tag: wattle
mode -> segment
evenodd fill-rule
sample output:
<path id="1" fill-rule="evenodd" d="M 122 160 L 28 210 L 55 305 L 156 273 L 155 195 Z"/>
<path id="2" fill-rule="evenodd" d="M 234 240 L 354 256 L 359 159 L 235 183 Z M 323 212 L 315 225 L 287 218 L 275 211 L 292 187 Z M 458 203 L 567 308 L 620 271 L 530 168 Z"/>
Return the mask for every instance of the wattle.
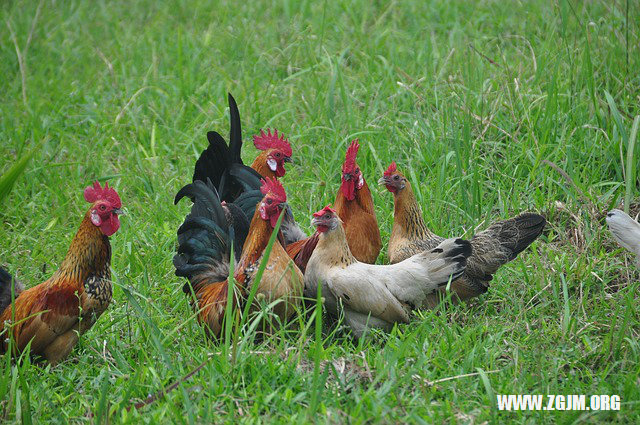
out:
<path id="1" fill-rule="evenodd" d="M 279 214 L 272 214 L 274 215 L 270 216 L 270 223 L 272 228 L 275 228 L 276 225 L 279 217 Z"/>
<path id="2" fill-rule="evenodd" d="M 103 220 L 101 225 L 99 227 L 103 234 L 110 236 L 114 234 L 120 227 L 120 222 L 118 217 L 116 214 L 112 214 L 110 218 Z"/>
<path id="3" fill-rule="evenodd" d="M 344 196 L 347 200 L 352 201 L 355 197 L 355 185 L 353 181 L 344 181 L 341 186 L 341 189 Z"/>

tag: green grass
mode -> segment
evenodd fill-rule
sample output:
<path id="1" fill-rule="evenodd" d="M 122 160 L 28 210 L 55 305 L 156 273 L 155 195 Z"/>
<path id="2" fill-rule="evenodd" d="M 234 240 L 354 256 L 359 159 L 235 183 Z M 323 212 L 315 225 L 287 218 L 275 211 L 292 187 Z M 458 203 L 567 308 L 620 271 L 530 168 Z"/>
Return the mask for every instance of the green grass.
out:
<path id="1" fill-rule="evenodd" d="M 604 225 L 603 214 L 627 196 L 638 201 L 637 174 L 627 150 L 635 144 L 640 95 L 638 1 L 479 2 L 406 0 L 401 2 L 337 1 L 218 2 L 190 1 L 42 1 L 3 1 L 0 27 L 0 174 L 42 141 L 42 147 L 3 203 L 0 219 L 0 261 L 29 286 L 43 281 L 59 266 L 86 207 L 81 190 L 94 179 L 108 179 L 119 192 L 128 213 L 113 238 L 114 302 L 63 364 L 53 368 L 3 358 L 0 370 L 0 417 L 7 422 L 209 423 L 214 421 L 471 423 L 515 421 L 519 423 L 636 422 L 640 419 L 638 275 L 629 255 L 615 245 Z M 345 147 L 353 137 L 361 138 L 360 164 L 371 187 L 392 159 L 410 176 L 430 227 L 442 235 L 472 235 L 474 227 L 527 210 L 542 211 L 549 220 L 548 231 L 533 246 L 497 274 L 488 293 L 472 302 L 418 315 L 412 323 L 356 343 L 343 331 L 319 322 L 320 316 L 301 317 L 292 328 L 256 343 L 245 338 L 234 357 L 228 357 L 228 345 L 209 342 L 194 316 L 171 265 L 178 227 L 189 208 L 186 201 L 174 207 L 173 196 L 190 179 L 196 157 L 206 145 L 206 130 L 228 133 L 227 90 L 239 103 L 245 142 L 262 127 L 278 127 L 292 140 L 295 162 L 283 180 L 298 220 L 310 231 L 310 214 L 335 198 Z M 498 412 L 492 394 L 620 394 L 623 403 L 619 412 Z M 373 195 L 384 241 L 388 240 L 393 212 L 391 195 L 375 187 Z M 178 388 L 139 410 L 127 408 L 176 382 Z M 250 163 L 257 151 L 246 142 L 242 156 Z M 185 381 L 179 381 L 203 363 L 203 367 Z"/>

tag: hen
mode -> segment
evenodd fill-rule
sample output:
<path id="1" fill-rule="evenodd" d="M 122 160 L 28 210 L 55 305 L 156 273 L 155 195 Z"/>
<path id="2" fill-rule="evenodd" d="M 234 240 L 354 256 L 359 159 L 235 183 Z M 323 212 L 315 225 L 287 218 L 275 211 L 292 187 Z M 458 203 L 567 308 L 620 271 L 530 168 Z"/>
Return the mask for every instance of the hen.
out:
<path id="1" fill-rule="evenodd" d="M 375 263 L 381 249 L 381 238 L 370 190 L 356 161 L 356 157 L 360 146 L 357 139 L 352 141 L 347 150 L 342 168 L 341 185 L 338 191 L 334 205 L 339 217 L 343 222 L 347 240 L 351 252 L 358 261 L 371 264 Z M 287 246 L 287 251 L 303 272 L 318 240 L 318 236 L 316 232 L 311 237 Z"/>
<path id="2" fill-rule="evenodd" d="M 512 260 L 541 234 L 546 222 L 543 216 L 532 213 L 524 213 L 508 220 L 495 222 L 487 229 L 473 236 L 470 241 L 473 248 L 473 252 L 467 263 L 466 271 L 461 278 L 452 282 L 451 288 L 458 299 L 462 300 L 477 296 L 487 291 L 489 284 L 498 268 Z M 408 180 L 398 171 L 394 161 L 385 172 L 379 183 L 384 185 L 394 195 L 394 221 L 389 244 L 389 257 L 391 263 L 398 263 L 420 251 L 432 249 L 442 242 L 443 238 L 431 232 L 424 223 L 421 211 Z M 433 293 L 428 298 L 428 307 L 434 307 L 439 301 L 441 293 Z"/>
<path id="3" fill-rule="evenodd" d="M 233 95 L 228 94 L 230 121 L 230 127 L 229 146 L 218 132 L 210 131 L 206 134 L 210 145 L 201 154 L 195 165 L 193 181 L 199 180 L 205 182 L 210 179 L 223 201 L 232 201 L 245 189 L 244 184 L 252 175 L 258 178 L 267 177 L 275 178 L 284 176 L 286 171 L 283 165 L 291 160 L 292 150 L 289 142 L 275 130 L 261 131 L 260 135 L 254 137 L 254 146 L 262 151 L 254 161 L 251 167 L 245 166 L 241 158 L 242 135 L 239 111 Z M 281 229 L 287 244 L 307 237 L 295 221 L 291 208 L 287 206 L 286 214 L 281 225 Z"/>
<path id="4" fill-rule="evenodd" d="M 362 336 L 368 326 L 389 331 L 395 323 L 408 322 L 411 310 L 423 307 L 428 295 L 432 293 L 452 279 L 459 277 L 464 270 L 467 259 L 471 254 L 471 243 L 461 239 L 449 239 L 442 242 L 434 249 L 422 252 L 394 265 L 372 265 L 359 262 L 350 251 L 342 223 L 335 210 L 328 206 L 313 215 L 312 223 L 318 228 L 318 242 L 308 262 L 305 274 L 305 297 L 315 298 L 318 284 L 322 285 L 322 294 L 325 299 L 325 305 L 330 315 L 338 316 L 342 304 L 345 321 L 357 337 Z"/>
<path id="5" fill-rule="evenodd" d="M 4 326 L 0 351 L 6 353 L 11 343 L 13 354 L 21 353 L 31 341 L 30 352 L 33 356 L 42 357 L 54 365 L 69 355 L 80 335 L 84 334 L 107 308 L 112 298 L 112 286 L 110 274 L 111 249 L 109 239 L 120 227 L 118 215 L 121 211 L 121 201 L 116 191 L 105 184 L 104 189 L 96 182 L 84 190 L 84 199 L 92 204 L 84 218 L 59 269 L 45 282 L 24 291 L 20 285 L 14 284 L 15 301 L 11 305 L 11 276 L 4 270 L 0 269 L 1 314 L 0 321 Z"/>
<path id="6" fill-rule="evenodd" d="M 640 224 L 624 212 L 618 209 L 614 209 L 607 214 L 606 221 L 611 232 L 618 244 L 635 254 L 636 256 L 635 262 L 636 266 L 640 267 Z"/>
<path id="7" fill-rule="evenodd" d="M 194 203 L 191 212 L 179 230 L 179 248 L 174 260 L 177 275 L 187 277 L 190 283 L 182 289 L 189 294 L 193 290 L 195 296 L 194 307 L 198 313 L 199 322 L 204 323 L 211 337 L 219 337 L 227 301 L 231 243 L 234 238 L 234 227 L 230 226 L 230 214 L 239 217 L 248 212 L 253 204 L 253 211 L 247 236 L 243 243 L 236 241 L 236 246 L 242 246 L 241 253 L 235 264 L 234 278 L 237 283 L 236 288 L 237 300 L 242 303 L 252 285 L 259 266 L 263 260 L 264 252 L 280 214 L 286 206 L 286 195 L 283 187 L 277 180 L 266 178 L 260 188 L 262 195 L 256 206 L 254 191 L 243 192 L 232 204 L 221 202 L 213 186 L 197 181 L 181 190 L 182 194 L 190 196 Z M 256 290 L 259 297 L 261 293 L 267 302 L 282 300 L 273 307 L 274 313 L 285 323 L 292 314 L 301 298 L 303 285 L 302 274 L 287 255 L 280 240 L 276 240 L 269 255 L 267 265 Z"/>

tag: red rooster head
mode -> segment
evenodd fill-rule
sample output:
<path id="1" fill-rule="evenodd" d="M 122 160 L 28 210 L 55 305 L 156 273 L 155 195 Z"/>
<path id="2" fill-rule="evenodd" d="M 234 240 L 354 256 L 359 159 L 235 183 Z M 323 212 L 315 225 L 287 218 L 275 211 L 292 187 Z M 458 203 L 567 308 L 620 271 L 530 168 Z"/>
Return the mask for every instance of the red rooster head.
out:
<path id="1" fill-rule="evenodd" d="M 275 128 L 273 135 L 268 128 L 266 133 L 262 129 L 259 135 L 253 136 L 254 146 L 258 149 L 267 152 L 267 165 L 271 171 L 275 172 L 277 177 L 281 177 L 285 175 L 286 171 L 284 167 L 284 162 L 290 162 L 292 154 L 292 149 L 287 139 L 282 134 L 278 135 L 278 132 Z"/>
<path id="2" fill-rule="evenodd" d="M 101 187 L 99 182 L 95 181 L 93 185 L 85 188 L 84 193 L 84 197 L 86 201 L 92 204 L 90 211 L 91 222 L 101 230 L 106 236 L 110 236 L 116 232 L 120 227 L 120 223 L 118 215 L 122 213 L 121 209 L 121 201 L 117 192 L 106 183 L 104 187 Z"/>
<path id="3" fill-rule="evenodd" d="M 340 219 L 339 218 L 336 211 L 329 204 L 319 211 L 313 214 L 312 223 L 317 229 L 319 233 L 324 233 L 330 230 L 337 228 Z"/>
<path id="4" fill-rule="evenodd" d="M 281 211 L 286 207 L 286 193 L 281 183 L 276 179 L 266 178 L 261 180 L 262 181 L 261 192 L 265 195 L 259 206 L 259 212 L 262 219 L 269 221 L 272 227 L 275 227 Z"/>
<path id="5" fill-rule="evenodd" d="M 383 177 L 379 178 L 379 184 L 386 186 L 387 190 L 388 190 L 394 194 L 396 194 L 401 190 L 405 188 L 408 183 L 407 179 L 398 171 L 395 161 L 390 164 L 387 170 L 383 173 Z"/>
<path id="6" fill-rule="evenodd" d="M 355 198 L 356 190 L 360 190 L 364 184 L 364 180 L 361 171 L 356 162 L 356 158 L 359 147 L 358 139 L 354 139 L 351 143 L 347 150 L 344 162 L 342 168 L 342 180 L 340 189 L 345 198 L 350 201 Z"/>

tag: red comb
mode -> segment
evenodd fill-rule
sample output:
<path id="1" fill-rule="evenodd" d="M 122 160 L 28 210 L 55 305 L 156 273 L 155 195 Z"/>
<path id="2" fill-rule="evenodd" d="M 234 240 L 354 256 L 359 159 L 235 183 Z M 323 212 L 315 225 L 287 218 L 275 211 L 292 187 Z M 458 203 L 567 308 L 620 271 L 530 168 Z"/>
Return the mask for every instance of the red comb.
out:
<path id="1" fill-rule="evenodd" d="M 285 190 L 281 183 L 275 178 L 265 178 L 261 180 L 262 184 L 261 189 L 260 189 L 263 195 L 269 194 L 277 201 L 281 203 L 286 202 L 287 198 Z"/>
<path id="2" fill-rule="evenodd" d="M 288 141 L 281 132 L 280 137 L 279 137 L 277 129 L 274 129 L 274 133 L 272 134 L 270 129 L 267 129 L 267 134 L 261 128 L 260 135 L 256 135 L 253 139 L 255 147 L 260 150 L 277 149 L 281 151 L 287 157 L 292 157 L 292 150 L 290 145 Z"/>
<path id="3" fill-rule="evenodd" d="M 355 160 L 360 146 L 358 142 L 358 139 L 354 139 L 349 146 L 346 152 L 345 160 L 342 168 L 343 172 L 353 172 L 355 169 Z"/>
<path id="4" fill-rule="evenodd" d="M 397 167 L 395 161 L 393 161 L 388 168 L 384 173 L 384 176 L 389 176 L 396 172 L 397 171 Z"/>
<path id="5" fill-rule="evenodd" d="M 84 193 L 84 197 L 87 202 L 93 203 L 99 200 L 103 200 L 109 202 L 113 208 L 121 208 L 121 201 L 119 196 L 116 191 L 108 186 L 106 182 L 104 188 L 100 186 L 99 182 L 95 180 L 93 186 L 89 186 L 85 188 Z"/>
<path id="6" fill-rule="evenodd" d="M 321 210 L 313 214 L 313 217 L 320 217 L 326 213 L 329 212 L 335 215 L 337 215 L 337 211 L 330 207 L 331 204 L 329 204 L 326 206 Z"/>

